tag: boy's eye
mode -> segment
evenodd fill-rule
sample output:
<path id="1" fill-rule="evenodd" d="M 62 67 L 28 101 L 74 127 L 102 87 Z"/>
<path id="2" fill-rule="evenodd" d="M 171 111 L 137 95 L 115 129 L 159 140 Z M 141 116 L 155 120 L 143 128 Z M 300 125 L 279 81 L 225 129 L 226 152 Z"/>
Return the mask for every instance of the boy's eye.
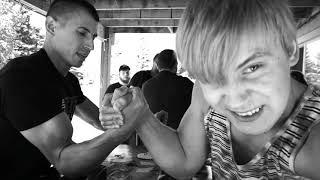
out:
<path id="1" fill-rule="evenodd" d="M 262 66 L 263 65 L 255 64 L 257 65 L 252 65 L 245 69 L 244 74 L 245 72 L 245 74 L 254 72 Z"/>

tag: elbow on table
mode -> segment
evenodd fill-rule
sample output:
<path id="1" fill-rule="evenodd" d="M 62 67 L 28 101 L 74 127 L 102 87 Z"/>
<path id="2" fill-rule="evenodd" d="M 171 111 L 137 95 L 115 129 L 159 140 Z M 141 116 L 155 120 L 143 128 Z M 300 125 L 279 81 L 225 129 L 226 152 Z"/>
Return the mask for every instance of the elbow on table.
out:
<path id="1" fill-rule="evenodd" d="M 68 165 L 64 164 L 66 165 L 59 164 L 61 165 L 56 165 L 55 167 L 56 169 L 59 173 L 60 174 L 66 177 L 73 179 L 73 178 L 77 178 L 82 177 L 87 175 L 88 171 L 88 169 L 87 169 L 76 167 L 73 165 L 68 164 L 70 165 Z"/>
<path id="2" fill-rule="evenodd" d="M 168 174 L 176 179 L 181 180 L 190 179 L 197 173 L 199 168 L 193 165 L 193 166 L 189 167 L 187 166 L 181 167 L 183 166 L 175 166 L 180 168 L 175 168 L 175 169 L 173 168 L 171 169 L 167 172 Z"/>

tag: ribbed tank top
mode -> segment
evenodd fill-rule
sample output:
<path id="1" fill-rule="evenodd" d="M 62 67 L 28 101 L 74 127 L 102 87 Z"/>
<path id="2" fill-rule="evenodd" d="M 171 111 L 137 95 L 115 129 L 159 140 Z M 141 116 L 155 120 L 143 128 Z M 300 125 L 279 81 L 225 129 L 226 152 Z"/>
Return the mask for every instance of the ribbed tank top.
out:
<path id="1" fill-rule="evenodd" d="M 230 180 L 247 179 L 308 179 L 303 177 L 296 175 L 294 169 L 294 163 L 297 152 L 300 150 L 311 130 L 320 120 L 320 91 L 314 86 L 310 85 L 304 94 L 298 106 L 297 106 L 292 114 L 270 141 L 266 143 L 264 147 L 247 163 L 243 165 L 237 165 L 234 159 L 232 147 L 232 141 L 230 131 L 230 123 L 225 116 L 219 114 L 212 109 L 210 109 L 204 120 L 206 132 L 209 140 L 210 146 L 209 159 L 212 169 L 213 177 L 217 180 L 226 179 Z"/>

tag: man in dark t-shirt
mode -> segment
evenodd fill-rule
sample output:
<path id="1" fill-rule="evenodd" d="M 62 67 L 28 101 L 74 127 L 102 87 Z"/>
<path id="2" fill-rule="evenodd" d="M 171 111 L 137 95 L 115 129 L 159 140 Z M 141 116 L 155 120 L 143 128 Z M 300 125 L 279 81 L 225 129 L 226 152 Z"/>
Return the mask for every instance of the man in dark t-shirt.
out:
<path id="1" fill-rule="evenodd" d="M 154 58 L 153 59 L 153 66 L 151 70 L 143 70 L 138 72 L 132 77 L 130 81 L 129 86 L 132 86 L 142 88 L 143 83 L 144 83 L 151 78 L 155 76 L 158 72 L 158 70 L 156 66 L 156 62 L 158 58 L 159 54 L 156 54 Z"/>
<path id="2" fill-rule="evenodd" d="M 12 59 L 0 72 L 0 136 L 2 137 L 0 158 L 1 162 L 1 179 L 30 179 L 35 180 L 42 179 L 59 179 L 61 173 L 66 177 L 83 177 L 96 169 L 116 146 L 128 138 L 134 130 L 137 123 L 133 122 L 113 131 L 106 131 L 99 136 L 85 142 L 77 144 L 71 140 L 73 131 L 71 121 L 74 114 L 100 130 L 105 130 L 99 119 L 99 108 L 83 95 L 77 78 L 69 72 L 71 67 L 80 67 L 93 48 L 93 41 L 96 36 L 99 17 L 94 7 L 85 0 L 56 0 L 50 5 L 47 15 L 45 24 L 46 28 L 46 37 L 43 49 L 29 56 Z M 113 118 L 122 114 L 109 107 L 108 112 L 111 112 Z M 104 100 L 105 105 L 111 101 L 111 96 L 106 96 Z"/>
<path id="3" fill-rule="evenodd" d="M 119 82 L 112 84 L 108 86 L 106 91 L 105 94 L 108 93 L 113 93 L 115 89 L 116 89 L 122 86 L 128 86 L 130 79 L 130 67 L 126 65 L 121 65 L 119 68 Z"/>
<path id="4" fill-rule="evenodd" d="M 40 125 L 51 118 L 56 114 L 65 113 L 70 121 L 75 111 L 77 105 L 83 103 L 87 98 L 82 94 L 78 80 L 74 75 L 68 72 L 65 77 L 60 74 L 49 59 L 45 50 L 41 49 L 40 51 L 30 56 L 17 58 L 12 60 L 1 70 L 0 74 L 1 104 L 5 105 L 1 107 L 1 113 L 0 128 L 0 133 L 2 137 L 7 137 L 6 139 L 10 145 L 5 147 L 9 152 L 1 155 L 7 156 L 10 155 L 9 163 L 5 168 L 7 169 L 8 177 L 14 179 L 22 178 L 22 176 L 36 178 L 39 176 L 45 176 L 51 171 L 50 167 L 50 163 L 42 153 L 19 133 L 19 131 L 25 131 L 29 129 Z"/>
<path id="5" fill-rule="evenodd" d="M 160 112 L 162 109 L 168 113 L 168 119 L 166 125 L 174 129 L 177 129 L 183 116 L 185 112 L 188 108 L 191 102 L 191 98 L 193 86 L 193 82 L 185 77 L 179 76 L 176 74 L 177 70 L 177 61 L 176 56 L 174 50 L 167 49 L 162 51 L 159 55 L 157 63 L 156 62 L 159 72 L 155 77 L 154 77 L 145 82 L 142 89 L 144 95 L 149 105 L 151 111 L 154 113 Z"/>

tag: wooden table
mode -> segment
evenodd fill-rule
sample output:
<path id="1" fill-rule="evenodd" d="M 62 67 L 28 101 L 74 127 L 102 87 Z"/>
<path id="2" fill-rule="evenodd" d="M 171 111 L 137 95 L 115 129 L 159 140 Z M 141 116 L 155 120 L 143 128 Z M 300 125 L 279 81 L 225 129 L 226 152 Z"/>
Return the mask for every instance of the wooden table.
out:
<path id="1" fill-rule="evenodd" d="M 98 170 L 88 177 L 87 180 L 157 180 L 158 176 L 159 176 L 161 171 L 159 167 L 151 160 L 144 160 L 137 158 L 137 154 L 142 153 L 148 151 L 142 146 L 131 146 L 122 144 L 115 148 L 105 160 L 102 164 L 102 169 Z M 211 180 L 211 171 L 209 166 L 204 166 L 191 180 Z"/>
<path id="2" fill-rule="evenodd" d="M 106 159 L 102 164 L 102 169 L 98 170 L 88 177 L 88 180 L 156 180 L 160 173 L 159 167 L 151 160 L 144 160 L 137 158 L 137 154 L 147 152 L 145 148 L 141 147 L 132 147 L 128 145 L 124 145 L 123 144 L 115 148 Z"/>

